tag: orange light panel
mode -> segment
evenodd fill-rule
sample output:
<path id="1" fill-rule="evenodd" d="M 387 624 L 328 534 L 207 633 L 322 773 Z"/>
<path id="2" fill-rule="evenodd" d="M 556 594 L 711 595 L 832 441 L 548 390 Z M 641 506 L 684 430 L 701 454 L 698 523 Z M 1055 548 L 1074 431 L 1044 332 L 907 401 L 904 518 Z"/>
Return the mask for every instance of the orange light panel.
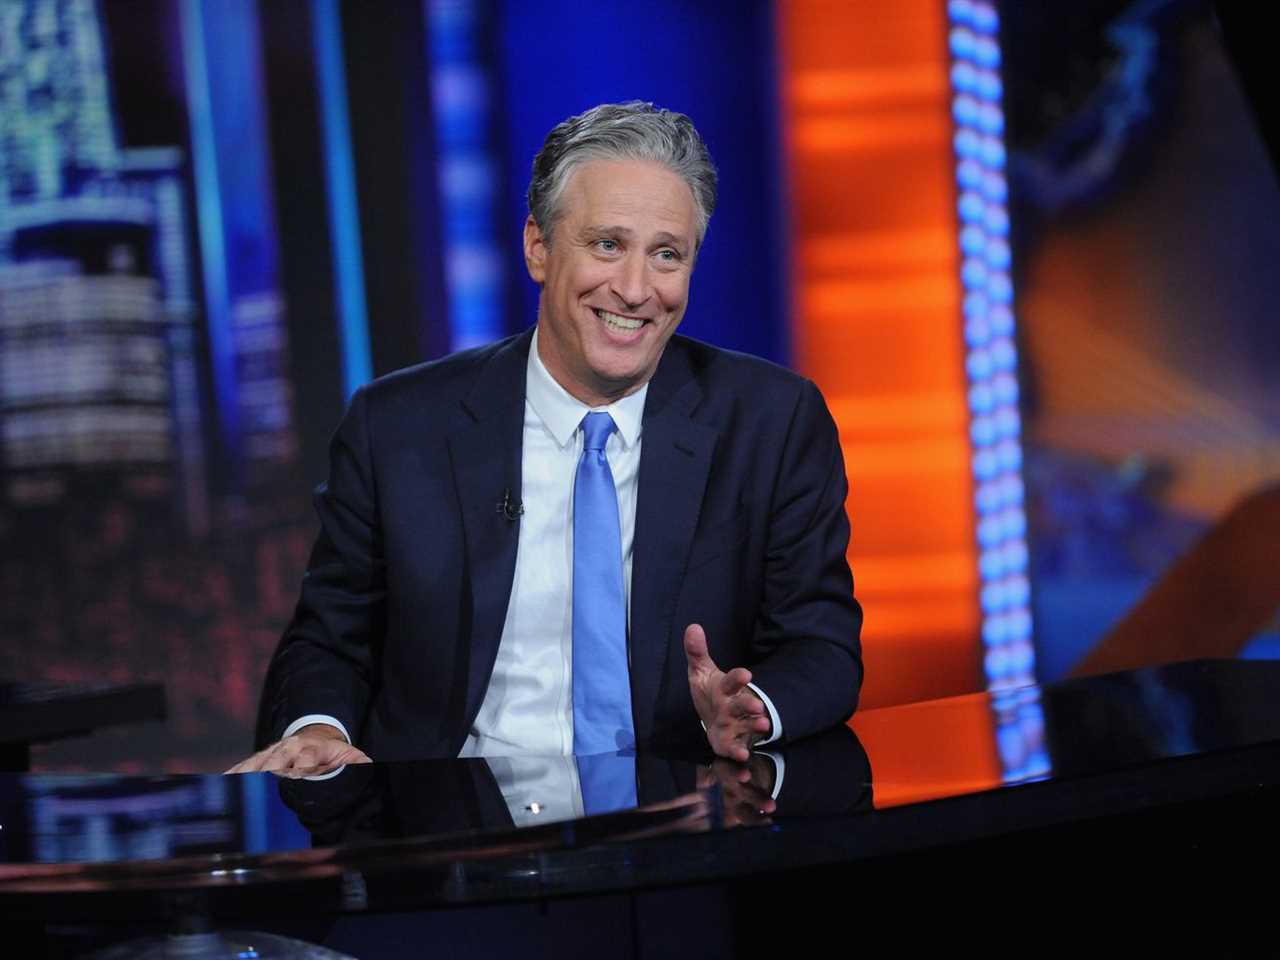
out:
<path id="1" fill-rule="evenodd" d="M 840 428 L 851 488 L 848 504 L 853 533 L 849 556 L 866 619 L 863 639 L 867 671 L 862 703 L 867 708 L 982 690 L 980 620 L 958 263 L 945 6 L 935 0 L 901 0 L 893 4 L 856 0 L 790 0 L 777 6 L 781 38 L 783 119 L 789 181 L 793 338 L 796 366 L 821 386 Z"/>

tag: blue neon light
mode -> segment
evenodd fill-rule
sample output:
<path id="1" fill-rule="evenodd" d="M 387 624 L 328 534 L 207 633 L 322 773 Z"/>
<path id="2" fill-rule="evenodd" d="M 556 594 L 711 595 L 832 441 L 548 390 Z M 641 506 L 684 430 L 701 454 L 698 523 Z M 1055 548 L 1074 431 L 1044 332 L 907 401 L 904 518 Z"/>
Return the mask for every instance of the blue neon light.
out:
<path id="1" fill-rule="evenodd" d="M 964 328 L 975 485 L 976 536 L 979 546 L 979 590 L 987 683 L 992 691 L 1016 691 L 1035 681 L 1024 497 L 1016 368 L 1015 323 L 1007 199 L 1005 124 L 998 35 L 999 19 L 994 5 L 983 0 L 951 0 L 948 5 L 955 150 Z M 1027 749 L 1026 736 L 1035 736 L 1039 704 L 1014 697 L 1000 707 L 1000 750 L 1007 780 L 1043 775 L 1048 765 L 1042 748 Z"/>
<path id="2" fill-rule="evenodd" d="M 221 195 L 217 164 L 217 153 L 207 64 L 202 0 L 182 0 L 180 11 L 182 42 L 197 213 L 197 220 L 215 401 L 223 438 L 229 450 L 239 450 L 241 430 L 235 352 L 229 296 Z"/>
<path id="3" fill-rule="evenodd" d="M 484 27 L 482 6 L 470 0 L 424 0 L 431 42 L 431 83 L 438 150 L 438 172 L 451 348 L 457 350 L 489 343 L 504 333 L 504 250 L 495 229 L 499 165 L 489 131 L 492 106 L 492 76 L 480 52 L 480 34 Z"/>
<path id="4" fill-rule="evenodd" d="M 345 395 L 349 398 L 357 388 L 372 378 L 372 365 L 368 329 L 361 239 L 342 44 L 342 29 L 337 0 L 313 0 L 313 38 L 321 106 L 321 122 L 325 164 L 329 222 L 333 250 Z"/>

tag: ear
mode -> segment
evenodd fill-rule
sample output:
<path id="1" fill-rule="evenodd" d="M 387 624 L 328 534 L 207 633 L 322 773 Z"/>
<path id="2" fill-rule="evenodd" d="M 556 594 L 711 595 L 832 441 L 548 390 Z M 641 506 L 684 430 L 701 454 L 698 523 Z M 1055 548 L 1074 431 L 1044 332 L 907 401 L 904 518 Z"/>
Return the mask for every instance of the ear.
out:
<path id="1" fill-rule="evenodd" d="M 531 278 L 540 285 L 545 282 L 546 272 L 546 261 L 548 250 L 548 243 L 531 214 L 527 219 L 524 227 L 523 238 L 524 255 L 528 272 Z"/>

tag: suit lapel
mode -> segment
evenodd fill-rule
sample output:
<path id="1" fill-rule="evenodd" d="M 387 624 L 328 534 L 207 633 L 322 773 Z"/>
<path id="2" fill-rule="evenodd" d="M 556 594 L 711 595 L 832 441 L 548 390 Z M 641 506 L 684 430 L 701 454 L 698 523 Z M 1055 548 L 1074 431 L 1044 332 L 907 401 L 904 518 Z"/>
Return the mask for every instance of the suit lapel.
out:
<path id="1" fill-rule="evenodd" d="M 493 668 L 513 583 L 520 523 L 504 518 L 499 507 L 506 490 L 516 500 L 520 499 L 525 388 L 531 330 L 502 347 L 485 366 L 463 405 L 471 420 L 449 437 L 449 449 L 454 481 L 461 508 L 465 540 L 471 608 L 471 622 L 466 717 L 468 726 L 479 708 Z"/>
<path id="2" fill-rule="evenodd" d="M 647 394 L 643 423 L 633 553 L 631 608 L 631 682 L 637 739 L 643 744 L 652 736 L 661 681 L 672 644 L 674 610 L 687 555 L 698 522 L 718 433 L 712 428 L 695 422 L 689 417 L 703 396 L 683 344 L 677 338 L 669 343 Z"/>

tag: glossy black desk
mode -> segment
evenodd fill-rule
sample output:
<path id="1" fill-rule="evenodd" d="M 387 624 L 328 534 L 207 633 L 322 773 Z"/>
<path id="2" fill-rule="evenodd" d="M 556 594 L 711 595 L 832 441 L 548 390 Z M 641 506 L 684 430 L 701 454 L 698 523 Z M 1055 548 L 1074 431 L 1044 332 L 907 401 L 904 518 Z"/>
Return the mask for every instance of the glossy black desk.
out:
<path id="1" fill-rule="evenodd" d="M 1280 786 L 1280 663 L 1215 660 L 867 712 L 846 728 L 789 747 L 746 768 L 645 755 L 634 762 L 640 808 L 516 828 L 532 807 L 509 808 L 510 773 L 502 761 L 431 761 L 351 767 L 322 782 L 280 780 L 271 776 L 154 778 L 5 776 L 0 782 L 0 906 L 8 930 L 49 939 L 40 948 L 54 955 L 183 924 L 251 927 L 330 944 L 354 956 L 415 956 L 452 946 L 474 956 L 789 956 L 802 937 L 889 935 L 902 944 L 1005 929 L 1033 912 L 1071 919 L 1047 926 L 1059 938 L 1090 929 L 1112 910 L 1133 920 L 1151 897 L 1161 911 L 1139 928 L 1143 941 L 1211 933 L 1217 945 L 1248 945 L 1250 913 L 1236 903 L 1230 926 L 1221 922 L 1223 894 L 1244 896 L 1277 863 Z M 782 772 L 775 814 L 761 817 L 756 805 Z"/>

